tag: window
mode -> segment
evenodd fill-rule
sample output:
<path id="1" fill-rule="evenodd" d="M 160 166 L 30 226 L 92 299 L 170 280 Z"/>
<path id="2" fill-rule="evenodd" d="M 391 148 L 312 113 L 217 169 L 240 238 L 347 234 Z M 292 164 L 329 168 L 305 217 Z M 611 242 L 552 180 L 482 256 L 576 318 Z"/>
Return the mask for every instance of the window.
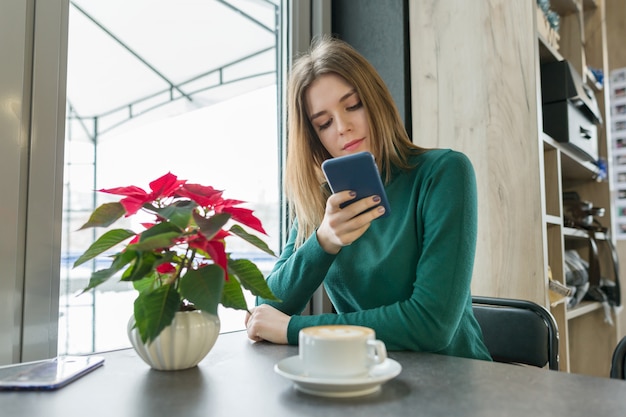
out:
<path id="1" fill-rule="evenodd" d="M 126 329 L 136 294 L 131 286 L 126 287 L 115 277 L 95 291 L 80 294 L 92 272 L 106 265 L 106 258 L 86 267 L 72 268 L 72 264 L 96 237 L 97 231 L 77 231 L 95 207 L 108 197 L 92 190 L 129 185 L 148 188 L 148 182 L 169 171 L 182 178 L 224 189 L 226 197 L 245 200 L 261 220 L 269 236 L 264 240 L 278 253 L 281 227 L 279 127 L 280 45 L 280 0 L 157 0 L 109 1 L 71 0 L 70 5 L 69 30 L 63 224 L 58 354 L 100 351 L 129 346 Z M 273 267 L 274 259 L 259 252 L 249 253 L 244 243 L 236 247 L 232 241 L 228 250 L 253 258 L 265 274 Z M 223 309 L 219 312 L 223 331 L 243 328 L 243 312 Z"/>

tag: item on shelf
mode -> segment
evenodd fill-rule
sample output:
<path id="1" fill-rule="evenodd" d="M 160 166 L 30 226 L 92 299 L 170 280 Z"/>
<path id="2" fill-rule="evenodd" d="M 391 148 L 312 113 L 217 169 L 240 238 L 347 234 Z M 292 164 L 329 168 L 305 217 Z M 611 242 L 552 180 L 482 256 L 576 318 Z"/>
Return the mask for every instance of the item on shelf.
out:
<path id="1" fill-rule="evenodd" d="M 563 192 L 563 215 L 564 225 L 585 231 L 589 249 L 588 262 L 581 259 L 581 263 L 586 264 L 587 276 L 589 287 L 584 296 L 586 300 L 602 302 L 605 306 L 605 312 L 608 306 L 621 306 L 621 298 L 619 272 L 619 261 L 616 249 L 613 243 L 608 230 L 596 218 L 604 216 L 605 208 L 596 207 L 589 201 L 582 200 L 577 192 Z M 609 279 L 601 275 L 601 269 L 598 251 L 598 241 L 595 233 L 602 233 L 605 237 L 600 241 L 606 244 L 610 249 L 612 265 L 614 274 L 613 279 Z M 578 271 L 574 256 L 571 252 L 566 258 L 570 271 Z M 612 323 L 611 316 L 607 314 L 606 322 Z"/>
<path id="2" fill-rule="evenodd" d="M 578 193 L 574 192 L 565 192 L 563 195 L 563 211 L 564 225 L 568 227 L 587 229 L 594 224 L 594 216 L 603 217 L 606 209 L 599 207 L 594 207 L 592 202 L 580 199 Z"/>
<path id="3" fill-rule="evenodd" d="M 560 37 L 558 32 L 560 25 L 560 17 L 557 13 L 550 9 L 550 2 L 546 0 L 537 0 L 536 16 L 538 32 L 543 36 L 550 46 L 557 50 L 559 49 L 559 43 Z"/>
<path id="4" fill-rule="evenodd" d="M 550 266 L 548 266 L 549 286 L 549 296 L 551 308 L 555 306 L 568 300 L 568 299 L 572 294 L 572 289 L 558 281 L 554 280 L 552 274 Z"/>
<path id="5" fill-rule="evenodd" d="M 612 106 L 612 114 L 616 116 L 621 116 L 626 115 L 626 103 L 619 103 L 621 104 L 616 104 Z"/>
<path id="6" fill-rule="evenodd" d="M 626 131 L 615 129 L 620 125 L 624 127 L 623 119 L 626 118 L 626 68 L 619 68 L 611 71 L 609 75 L 610 82 L 609 86 L 610 90 L 610 103 L 612 119 L 612 142 L 614 151 L 613 154 L 613 175 L 616 188 L 618 192 L 614 194 L 614 199 L 613 203 L 616 208 L 617 221 L 618 225 L 616 233 L 617 240 L 626 239 L 626 225 L 623 220 L 626 219 L 626 210 L 623 190 L 626 188 L 626 174 L 625 169 L 626 165 Z"/>
<path id="7" fill-rule="evenodd" d="M 607 171 L 607 164 L 605 159 L 603 158 L 599 158 L 599 159 L 595 161 L 595 165 L 598 167 L 598 171 L 595 179 L 599 182 L 604 180 L 606 179 L 608 174 Z"/>
<path id="8" fill-rule="evenodd" d="M 612 100 L 617 99 L 621 99 L 625 97 L 626 97 L 626 85 L 614 85 L 611 94 L 611 98 Z"/>
<path id="9" fill-rule="evenodd" d="M 589 287 L 588 263 L 584 260 L 576 250 L 566 250 L 564 253 L 564 266 L 565 278 L 567 287 L 571 290 L 571 294 L 569 298 L 567 307 L 570 309 L 578 305 L 583 298 Z"/>
<path id="10" fill-rule="evenodd" d="M 565 145 L 583 159 L 595 162 L 598 158 L 597 124 L 602 124 L 602 117 L 594 95 L 590 88 L 584 85 L 580 76 L 568 61 L 558 61 L 541 65 L 541 78 L 543 113 L 543 131 L 557 141 Z"/>
<path id="11" fill-rule="evenodd" d="M 587 66 L 588 75 L 589 73 L 593 77 L 592 80 L 598 89 L 602 88 L 604 84 L 604 73 L 602 69 L 596 68 L 589 66 Z"/>
<path id="12" fill-rule="evenodd" d="M 617 116 L 613 122 L 613 131 L 616 132 L 623 133 L 625 130 L 626 132 L 626 120 L 619 120 L 618 121 Z"/>
<path id="13" fill-rule="evenodd" d="M 626 83 L 626 68 L 620 68 L 611 71 L 611 83 Z"/>

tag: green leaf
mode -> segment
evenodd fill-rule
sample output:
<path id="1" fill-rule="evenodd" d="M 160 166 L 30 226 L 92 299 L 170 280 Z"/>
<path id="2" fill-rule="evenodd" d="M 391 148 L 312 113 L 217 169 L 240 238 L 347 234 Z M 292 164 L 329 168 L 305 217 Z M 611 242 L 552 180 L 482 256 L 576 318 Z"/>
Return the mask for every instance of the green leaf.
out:
<path id="1" fill-rule="evenodd" d="M 137 251 L 151 251 L 156 249 L 169 248 L 174 245 L 175 240 L 182 234 L 178 232 L 171 232 L 147 238 L 135 244 L 128 246 Z"/>
<path id="2" fill-rule="evenodd" d="M 121 280 L 124 281 L 136 281 L 144 278 L 152 273 L 157 265 L 161 263 L 161 256 L 152 252 L 134 252 L 135 256 L 134 264 L 123 273 Z"/>
<path id="3" fill-rule="evenodd" d="M 164 254 L 155 254 L 150 252 L 140 255 L 142 257 L 137 259 L 142 265 L 137 266 L 137 270 L 130 271 L 122 277 L 122 281 L 132 281 L 133 286 L 139 293 L 148 290 L 152 290 L 161 284 L 159 277 L 159 273 L 155 270 L 161 264 L 172 261 L 176 254 L 173 252 L 169 251 Z"/>
<path id="4" fill-rule="evenodd" d="M 211 264 L 196 270 L 190 270 L 181 278 L 179 290 L 183 298 L 194 304 L 196 308 L 203 310 L 211 314 L 217 315 L 217 308 L 221 298 L 224 285 L 225 272 L 221 267 L 215 264 Z"/>
<path id="5" fill-rule="evenodd" d="M 169 222 L 162 223 L 159 223 L 146 230 L 140 234 L 139 242 L 128 246 L 130 248 L 137 251 L 150 251 L 156 249 L 172 247 L 175 239 L 182 235 L 183 231 L 177 226 Z"/>
<path id="6" fill-rule="evenodd" d="M 221 300 L 221 304 L 225 307 L 231 308 L 239 310 L 247 310 L 247 304 L 240 284 L 236 277 L 231 275 L 228 281 L 225 282 Z"/>
<path id="7" fill-rule="evenodd" d="M 154 270 L 152 273 L 139 280 L 132 281 L 133 288 L 139 292 L 149 291 L 155 289 L 156 287 L 157 273 Z"/>
<path id="8" fill-rule="evenodd" d="M 87 287 L 84 288 L 81 292 L 81 294 L 86 292 L 92 289 L 105 282 L 117 272 L 117 271 L 110 268 L 107 269 L 99 270 L 92 273 Z"/>
<path id="9" fill-rule="evenodd" d="M 255 264 L 249 260 L 245 259 L 228 259 L 228 265 L 229 273 L 234 274 L 237 278 L 243 287 L 250 291 L 254 295 L 273 301 L 282 301 L 276 297 L 268 286 L 264 276 Z"/>
<path id="10" fill-rule="evenodd" d="M 171 324 L 180 305 L 180 296 L 171 285 L 164 285 L 152 291 L 141 292 L 135 301 L 134 306 L 134 314 L 136 325 L 141 337 L 143 343 L 147 344 L 153 341 L 161 332 L 165 328 Z"/>
<path id="11" fill-rule="evenodd" d="M 82 293 L 90 290 L 105 282 L 123 268 L 135 258 L 136 254 L 132 251 L 124 251 L 114 257 L 113 261 L 109 268 L 93 272 L 90 278 L 88 286 L 83 289 Z"/>
<path id="12" fill-rule="evenodd" d="M 216 214 L 211 217 L 207 219 L 195 212 L 194 211 L 193 216 L 202 233 L 206 238 L 207 240 L 211 240 L 221 229 L 228 221 L 230 219 L 231 215 L 227 213 L 222 213 Z"/>
<path id="13" fill-rule="evenodd" d="M 162 209 L 158 209 L 157 212 L 160 216 L 167 219 L 182 230 L 186 229 L 190 225 L 192 211 L 197 207 L 197 204 L 191 201 L 179 201 Z"/>
<path id="14" fill-rule="evenodd" d="M 276 256 L 274 252 L 270 249 L 268 245 L 258 237 L 254 235 L 247 233 L 241 226 L 237 225 L 233 225 L 228 231 L 238 236 L 259 249 L 273 256 Z"/>
<path id="15" fill-rule="evenodd" d="M 109 231 L 108 231 L 98 238 L 75 262 L 73 266 L 74 268 L 92 259 L 134 235 L 136 234 L 130 230 L 122 229 L 114 229 Z"/>
<path id="16" fill-rule="evenodd" d="M 116 202 L 101 204 L 91 215 L 87 222 L 82 226 L 78 230 L 94 227 L 108 227 L 120 218 L 125 214 L 125 210 L 121 203 Z"/>

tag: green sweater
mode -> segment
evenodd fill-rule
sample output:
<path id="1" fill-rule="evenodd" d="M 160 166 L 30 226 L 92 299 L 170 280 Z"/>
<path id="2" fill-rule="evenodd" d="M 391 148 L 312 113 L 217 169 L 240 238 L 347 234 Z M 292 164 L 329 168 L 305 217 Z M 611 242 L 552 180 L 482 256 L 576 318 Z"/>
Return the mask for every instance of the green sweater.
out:
<path id="1" fill-rule="evenodd" d="M 451 150 L 431 150 L 412 158 L 415 168 L 407 172 L 397 172 L 385 187 L 391 208 L 391 216 L 374 220 L 365 234 L 349 246 L 343 247 L 337 255 L 328 254 L 320 246 L 314 233 L 294 252 L 295 226 L 281 255 L 267 279 L 269 286 L 282 303 L 259 299 L 256 303 L 267 303 L 292 316 L 288 326 L 288 343 L 297 344 L 299 331 L 305 327 L 326 324 L 355 324 L 373 328 L 378 338 L 385 342 L 389 350 L 405 350 L 434 352 L 449 355 L 492 360 L 481 338 L 481 330 L 472 312 L 470 287 L 475 252 L 477 223 L 477 202 L 475 176 L 471 163 L 465 155 Z M 300 315 L 313 294 L 322 283 L 338 314 Z"/>

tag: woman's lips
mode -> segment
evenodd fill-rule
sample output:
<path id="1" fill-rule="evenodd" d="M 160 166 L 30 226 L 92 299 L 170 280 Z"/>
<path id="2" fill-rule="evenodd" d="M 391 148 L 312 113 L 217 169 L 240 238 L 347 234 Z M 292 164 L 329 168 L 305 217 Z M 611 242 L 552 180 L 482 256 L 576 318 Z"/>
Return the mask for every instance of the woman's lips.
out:
<path id="1" fill-rule="evenodd" d="M 359 140 L 354 140 L 349 142 L 345 145 L 344 146 L 342 150 L 347 150 L 349 151 L 354 149 L 357 148 L 364 139 L 357 139 Z"/>

